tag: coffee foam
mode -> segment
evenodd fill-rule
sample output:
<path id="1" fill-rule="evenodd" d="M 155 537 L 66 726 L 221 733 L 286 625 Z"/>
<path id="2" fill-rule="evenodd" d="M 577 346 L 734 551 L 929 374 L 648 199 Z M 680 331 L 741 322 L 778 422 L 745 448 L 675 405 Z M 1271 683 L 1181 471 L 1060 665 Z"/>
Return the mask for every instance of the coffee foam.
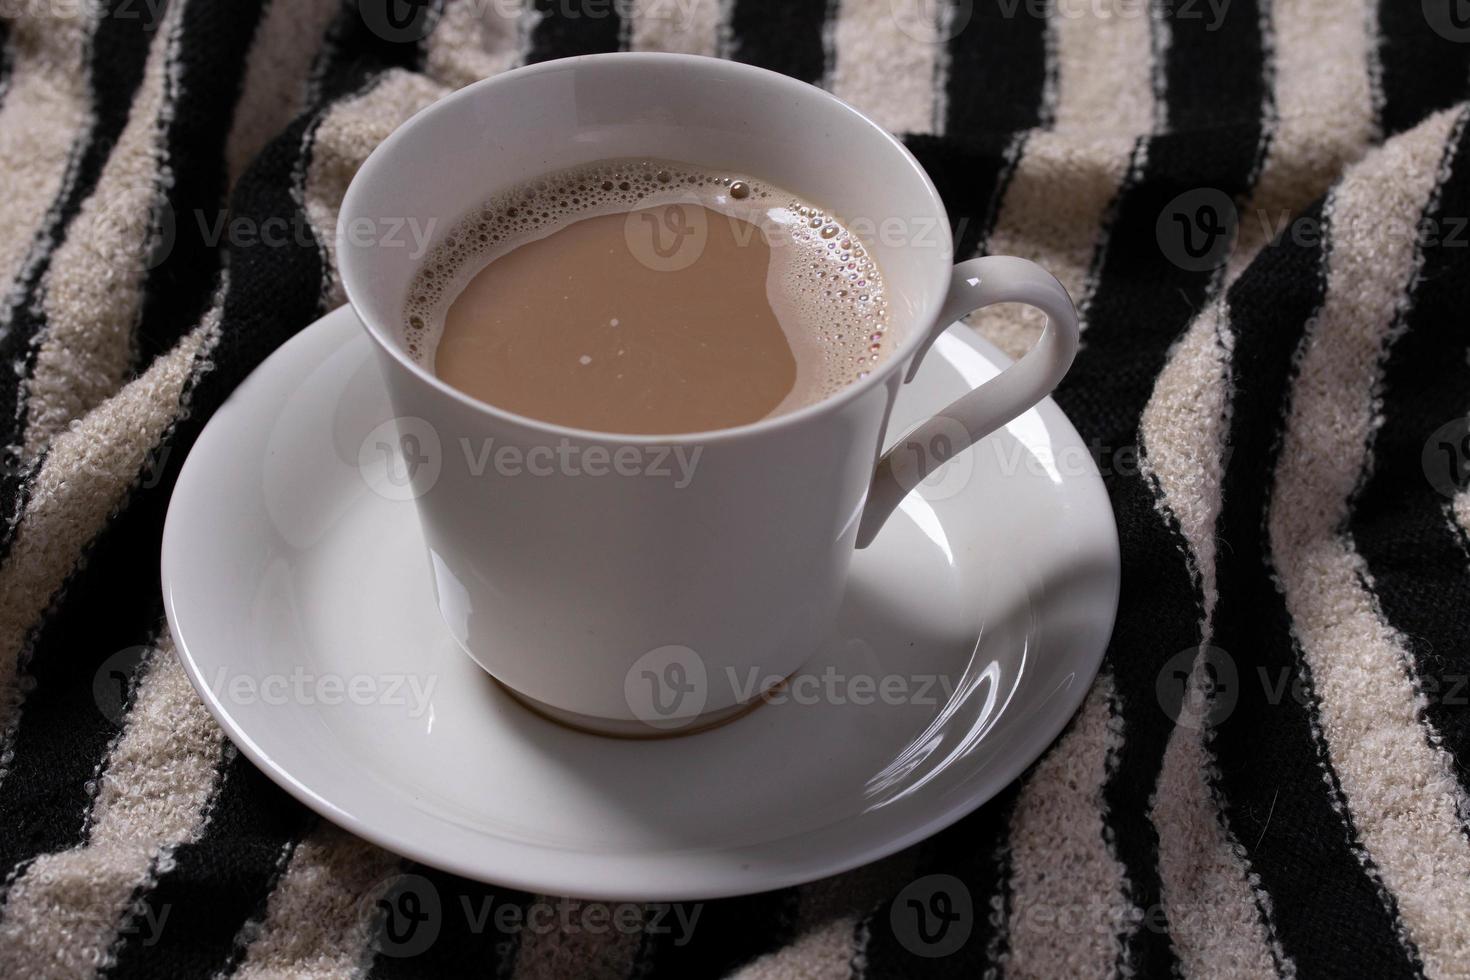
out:
<path id="1" fill-rule="evenodd" d="M 655 159 L 608 160 L 556 172 L 491 197 L 462 218 L 427 257 L 410 286 L 400 335 L 408 355 L 430 370 L 447 309 L 471 279 L 500 256 L 582 219 L 670 205 L 693 205 L 755 225 L 771 247 L 766 294 L 796 356 L 798 374 L 791 393 L 770 413 L 774 416 L 824 399 L 864 376 L 892 349 L 884 284 L 876 264 L 863 243 L 829 212 L 750 176 Z M 686 220 L 697 212 L 686 207 L 672 220 Z"/>

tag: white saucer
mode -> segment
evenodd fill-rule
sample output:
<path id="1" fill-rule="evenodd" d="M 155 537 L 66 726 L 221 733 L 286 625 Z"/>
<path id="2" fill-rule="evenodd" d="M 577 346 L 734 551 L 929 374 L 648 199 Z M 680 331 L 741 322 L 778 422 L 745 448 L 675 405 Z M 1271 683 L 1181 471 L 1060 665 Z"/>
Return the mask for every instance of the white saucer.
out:
<path id="1" fill-rule="evenodd" d="M 694 735 L 649 741 L 600 738 L 562 728 L 520 706 L 460 651 L 440 623 L 413 504 L 369 485 L 357 463 L 365 436 L 390 417 L 367 336 L 345 307 L 301 332 L 254 372 L 209 423 L 185 464 L 172 499 L 163 540 L 163 584 L 173 636 L 192 681 L 235 744 L 278 783 L 325 817 L 390 850 L 458 874 L 533 891 L 610 900 L 689 900 L 755 892 L 818 879 L 885 856 L 942 829 L 996 794 L 1044 750 L 1078 707 L 1098 668 L 1112 625 L 1119 583 L 1117 532 L 1103 485 L 1075 430 L 1049 400 L 949 464 L 936 485 L 912 494 L 869 549 L 856 554 L 839 636 L 812 659 L 786 696 L 722 727 Z M 890 432 L 896 434 L 995 373 L 1005 357 L 962 326 L 942 336 L 898 401 Z"/>

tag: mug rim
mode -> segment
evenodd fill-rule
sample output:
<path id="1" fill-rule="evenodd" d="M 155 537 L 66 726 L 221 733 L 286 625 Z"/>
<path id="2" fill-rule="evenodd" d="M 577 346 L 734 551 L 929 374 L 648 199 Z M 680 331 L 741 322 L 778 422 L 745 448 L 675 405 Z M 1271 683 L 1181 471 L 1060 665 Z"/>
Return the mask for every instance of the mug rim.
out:
<path id="1" fill-rule="evenodd" d="M 703 445 L 761 435 L 796 427 L 838 409 L 876 386 L 887 383 L 925 343 L 936 326 L 953 266 L 953 244 L 946 234 L 935 254 L 933 281 L 914 318 L 917 327 L 903 339 L 884 364 L 832 394 L 794 410 L 735 426 L 701 431 L 660 434 L 607 432 L 550 422 L 500 408 L 453 387 L 403 351 L 394 338 L 361 311 L 351 250 L 337 249 L 338 271 L 347 301 L 359 321 L 376 344 L 419 381 L 460 404 L 497 421 L 556 437 L 582 442 L 640 446 Z M 875 132 L 920 183 L 942 228 L 950 228 L 946 207 L 927 172 L 900 139 L 857 108 L 815 85 L 757 66 L 709 56 L 659 52 L 611 52 L 556 59 L 515 68 L 469 84 L 428 105 L 400 124 L 370 152 L 351 180 L 341 202 L 335 234 L 343 241 L 342 226 L 356 210 L 351 206 L 375 167 L 411 138 L 410 132 L 436 113 L 446 111 L 452 104 L 477 98 L 507 81 L 596 64 L 681 63 L 696 71 L 723 71 L 748 77 L 814 98 L 840 112 L 849 114 Z"/>

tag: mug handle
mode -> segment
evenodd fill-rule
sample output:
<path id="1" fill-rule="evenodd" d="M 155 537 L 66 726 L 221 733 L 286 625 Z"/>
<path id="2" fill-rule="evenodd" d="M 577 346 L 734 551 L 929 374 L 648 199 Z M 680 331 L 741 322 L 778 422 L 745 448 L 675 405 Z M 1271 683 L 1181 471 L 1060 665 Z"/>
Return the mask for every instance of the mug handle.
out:
<path id="1" fill-rule="evenodd" d="M 987 306 L 1007 302 L 1024 303 L 1040 310 L 1047 316 L 1046 328 L 1034 347 L 998 376 L 957 399 L 943 411 L 912 428 L 879 458 L 858 529 L 856 548 L 866 548 L 905 495 L 950 458 L 1032 407 L 1055 388 L 1071 365 L 1080 341 L 1076 310 L 1064 287 L 1050 274 L 1030 260 L 1006 256 L 984 256 L 955 265 L 948 294 L 930 334 L 917 351 L 904 380 L 911 381 L 928 350 L 941 333 L 962 316 Z"/>

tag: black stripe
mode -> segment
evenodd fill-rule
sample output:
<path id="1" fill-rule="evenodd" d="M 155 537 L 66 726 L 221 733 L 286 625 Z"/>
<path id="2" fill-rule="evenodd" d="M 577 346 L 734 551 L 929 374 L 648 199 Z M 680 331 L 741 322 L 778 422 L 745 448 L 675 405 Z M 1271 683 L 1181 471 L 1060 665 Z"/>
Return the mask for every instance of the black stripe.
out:
<path id="1" fill-rule="evenodd" d="M 954 22 L 951 29 L 959 29 L 947 43 L 949 60 L 946 102 L 946 133 L 963 139 L 1016 132 L 1042 124 L 1044 114 L 1043 99 L 1048 69 L 1045 10 L 1027 0 L 977 0 L 967 23 Z M 955 4 L 955 16 L 963 16 L 968 4 Z"/>
<path id="2" fill-rule="evenodd" d="M 532 30 L 526 63 L 535 63 L 552 59 L 615 51 L 619 50 L 622 27 L 617 5 L 609 0 L 536 0 L 535 9 L 540 16 Z"/>
<path id="3" fill-rule="evenodd" d="M 1172 345 L 1209 299 L 1217 270 L 1187 262 L 1159 237 L 1158 222 L 1182 196 L 1208 189 L 1234 201 L 1247 193 L 1263 143 L 1264 59 L 1256 5 L 1236 3 L 1213 29 L 1195 8 L 1169 7 L 1165 15 L 1171 36 L 1165 66 L 1168 120 L 1185 128 L 1150 138 L 1143 168 L 1123 191 L 1090 302 L 1084 348 L 1056 397 L 1086 440 L 1109 456 L 1139 443 L 1139 420 Z M 1150 801 L 1174 722 L 1157 701 L 1156 681 L 1173 657 L 1199 644 L 1203 609 L 1199 583 L 1187 560 L 1188 548 L 1174 519 L 1160 516 L 1159 490 L 1131 466 L 1120 465 L 1105 474 L 1122 544 L 1122 580 L 1117 619 L 1108 655 L 1126 728 L 1115 769 L 1104 789 L 1114 850 L 1125 868 L 1130 900 L 1147 917 L 1125 934 L 1124 963 L 1145 976 L 1167 976 L 1177 969 L 1163 915 L 1156 829 L 1150 817 Z"/>
<path id="4" fill-rule="evenodd" d="M 42 283 L 56 249 L 85 200 L 92 194 L 104 165 L 127 121 L 134 95 L 140 85 L 153 32 L 151 22 L 141 17 L 119 17 L 112 14 L 134 0 L 113 0 L 94 29 L 88 62 L 89 98 L 94 117 L 90 129 L 82 132 L 73 148 L 61 192 L 31 246 L 31 255 L 38 256 L 15 294 L 8 332 L 0 332 L 0 363 L 17 366 L 0 372 L 0 513 L 8 523 L 0 531 L 0 558 L 8 554 L 13 535 L 13 520 L 29 495 L 29 477 L 33 471 L 14 456 L 11 450 L 21 442 L 28 417 L 22 404 L 17 414 L 23 385 L 33 372 L 37 348 L 31 343 L 45 325 L 40 303 Z"/>
<path id="5" fill-rule="evenodd" d="M 1450 491 L 1465 485 L 1470 411 L 1470 335 L 1462 312 L 1470 307 L 1470 231 L 1470 129 L 1462 132 L 1451 172 L 1432 220 L 1433 243 L 1425 248 L 1422 273 L 1406 325 L 1407 331 L 1393 346 L 1384 368 L 1383 423 L 1374 443 L 1371 474 L 1352 515 L 1351 532 L 1387 621 L 1404 636 L 1427 700 L 1426 719 L 1458 762 L 1460 783 L 1466 786 L 1464 767 L 1470 763 L 1470 712 L 1464 708 L 1470 696 L 1470 561 L 1462 534 L 1447 511 Z"/>
<path id="6" fill-rule="evenodd" d="M 666 904 L 646 907 L 647 928 L 632 973 L 640 980 L 682 980 L 693 977 L 723 977 L 762 955 L 783 947 L 794 938 L 798 894 L 794 888 L 774 892 L 696 903 L 682 903 L 687 918 L 695 914 L 696 905 L 698 917 L 688 935 L 682 934 Z"/>
<path id="7" fill-rule="evenodd" d="M 285 866 L 286 848 L 301 838 L 315 822 L 313 815 L 231 748 L 221 776 L 222 783 L 211 803 L 211 818 L 200 840 L 177 847 L 167 870 L 151 890 L 137 897 L 144 910 L 133 921 L 161 923 L 157 935 L 142 929 L 126 932 L 116 951 L 116 961 L 104 975 L 121 980 L 211 975 L 226 968 L 239 953 L 234 946 L 241 924 L 264 915 L 266 898 Z"/>
<path id="8" fill-rule="evenodd" d="M 906 138 L 906 144 L 930 175 L 945 204 L 951 224 L 957 259 L 970 258 L 980 251 L 991 230 L 1013 168 L 1016 137 L 1006 133 L 981 133 L 972 137 L 954 138 L 914 135 Z"/>
<path id="9" fill-rule="evenodd" d="M 815 84 L 823 80 L 826 70 L 824 30 L 829 11 L 828 0 L 785 0 L 776 4 L 760 0 L 735 0 L 730 17 L 731 44 L 728 56 L 737 61 L 769 69 Z"/>
<path id="10" fill-rule="evenodd" d="M 992 228 L 1015 167 L 1024 150 L 1025 131 L 1049 123 L 1044 105 L 1048 74 L 1053 71 L 1046 42 L 1046 17 L 1032 4 L 1002 0 L 983 0 L 972 7 L 958 4 L 951 12 L 953 36 L 947 41 L 948 69 L 946 80 L 946 138 L 912 137 L 908 143 L 934 179 L 948 208 L 955 237 L 955 255 L 962 260 L 980 252 Z"/>
<path id="11" fill-rule="evenodd" d="M 1409 129 L 1436 110 L 1448 107 L 1465 98 L 1470 74 L 1470 19 L 1465 18 L 1460 0 L 1430 0 L 1408 3 L 1397 0 L 1378 0 L 1378 55 L 1383 93 L 1380 120 L 1385 137 Z"/>
<path id="12" fill-rule="evenodd" d="M 11 23 L 6 20 L 0 20 L 0 107 L 3 107 L 4 101 L 9 93 L 13 70 L 15 51 L 10 43 L 11 37 Z"/>
<path id="13" fill-rule="evenodd" d="M 864 976 L 873 980 L 917 978 L 979 977 L 997 969 L 1008 948 L 1006 929 L 1010 905 L 1008 831 L 1024 777 L 972 814 L 921 844 L 914 880 L 894 894 L 864 919 L 858 934 L 867 941 L 857 955 L 866 963 Z M 969 930 L 959 948 L 950 952 L 951 930 Z M 963 890 L 942 879 L 930 876 L 949 876 L 962 882 Z"/>
<path id="14" fill-rule="evenodd" d="M 1310 680 L 1300 673 L 1284 601 L 1272 578 L 1263 518 L 1278 457 L 1283 415 L 1295 374 L 1294 360 L 1310 321 L 1324 302 L 1326 250 L 1316 236 L 1287 236 L 1269 246 L 1228 292 L 1230 320 L 1235 339 L 1231 368 L 1235 393 L 1228 441 L 1231 451 L 1223 482 L 1223 508 L 1217 525 L 1220 539 L 1231 543 L 1217 554 L 1217 642 L 1236 666 L 1236 684 L 1219 692 L 1219 719 L 1210 742 L 1229 825 L 1271 901 L 1276 936 L 1301 973 L 1328 976 L 1411 977 L 1419 964 L 1406 955 L 1395 928 L 1396 912 L 1384 903 L 1349 840 L 1356 839 L 1345 812 L 1338 813 L 1335 789 L 1324 784 L 1326 762 L 1312 733 L 1314 707 L 1292 695 L 1294 682 Z M 1302 217 L 1300 228 L 1321 228 L 1324 210 L 1317 204 Z"/>
<path id="15" fill-rule="evenodd" d="M 134 354 L 135 371 L 146 367 L 157 356 L 171 349 L 201 318 L 212 298 L 211 279 L 221 259 L 226 199 L 225 148 L 240 94 L 246 59 L 264 7 L 264 0 L 238 0 L 224 5 L 192 1 L 183 9 L 176 73 L 165 96 L 172 105 L 161 141 L 173 179 L 161 196 L 159 214 L 167 217 L 166 232 L 151 242 Z"/>
<path id="16" fill-rule="evenodd" d="M 409 980 L 420 977 L 509 977 L 515 967 L 517 954 L 526 928 L 540 928 L 536 922 L 527 923 L 527 910 L 534 898 L 526 892 L 475 882 L 424 865 L 412 864 L 404 872 L 427 881 L 437 901 L 438 912 L 433 919 L 433 932 L 419 938 L 412 933 L 380 933 L 371 943 L 376 952 L 368 974 L 374 980 Z M 424 887 L 416 880 L 411 887 L 416 891 Z M 388 927 L 386 919 L 379 923 L 380 930 Z"/>
<path id="17" fill-rule="evenodd" d="M 328 56 L 319 58 L 314 68 L 310 94 L 311 112 L 319 114 L 332 102 L 362 90 L 371 79 L 390 69 L 421 70 L 424 59 L 424 44 L 439 20 L 445 0 L 343 0 L 343 7 L 329 29 L 323 47 Z"/>

